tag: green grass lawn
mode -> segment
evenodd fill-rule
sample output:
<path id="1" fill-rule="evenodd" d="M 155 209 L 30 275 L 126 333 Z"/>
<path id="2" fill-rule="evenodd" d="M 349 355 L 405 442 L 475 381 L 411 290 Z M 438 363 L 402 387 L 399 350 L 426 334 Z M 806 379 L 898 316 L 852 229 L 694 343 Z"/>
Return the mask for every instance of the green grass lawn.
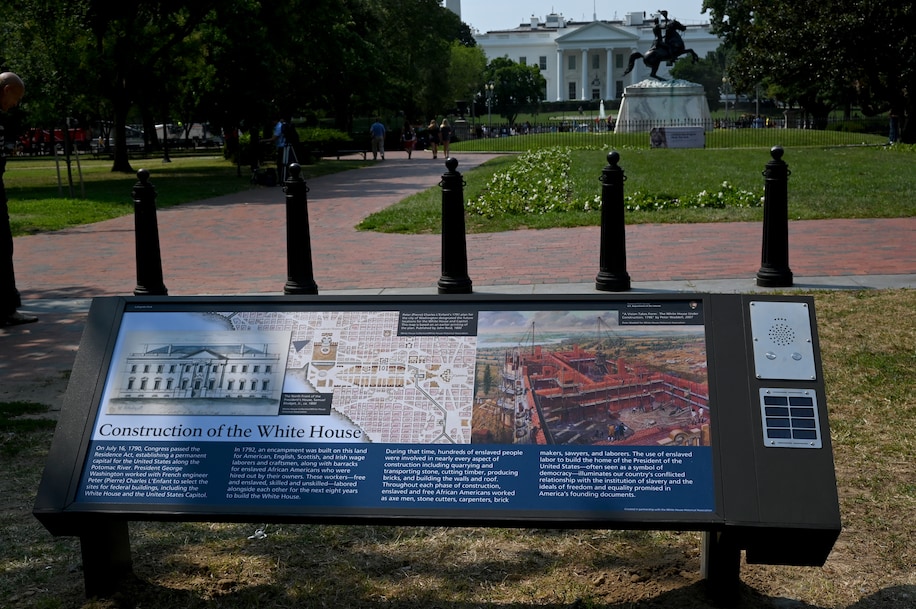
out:
<path id="1" fill-rule="evenodd" d="M 784 159 L 791 172 L 788 185 L 790 219 L 906 217 L 916 214 L 916 201 L 911 194 L 916 190 L 916 174 L 912 170 L 916 155 L 912 148 L 862 147 L 786 148 Z M 735 187 L 764 196 L 764 179 L 762 173 L 772 158 L 767 149 L 718 149 L 690 150 L 631 148 L 620 150 L 619 166 L 626 172 L 625 197 L 638 192 L 687 198 L 704 190 L 716 192 L 726 180 Z M 438 232 L 441 228 L 441 190 L 434 188 L 410 197 L 396 205 L 366 218 L 359 226 L 365 230 L 411 233 Z M 525 228 L 544 228 L 600 224 L 600 212 L 596 211 L 509 215 L 491 218 L 469 214 L 467 220 L 467 232 L 494 232 Z M 729 208 L 722 209 L 682 209 L 628 212 L 625 219 L 630 224 L 641 223 L 760 221 L 763 216 L 763 208 Z M 601 184 L 598 179 L 607 163 L 607 150 L 573 150 L 571 175 L 572 197 L 589 198 L 601 195 Z M 493 174 L 510 171 L 516 157 L 509 155 L 463 174 L 465 181 L 464 200 L 474 199 L 484 192 Z"/>
<path id="2" fill-rule="evenodd" d="M 53 156 L 34 159 L 9 159 L 4 179 L 9 200 L 11 225 L 14 236 L 61 229 L 71 226 L 87 224 L 133 213 L 132 188 L 138 181 L 136 174 L 115 173 L 111 171 L 112 161 L 83 158 L 77 163 L 74 157 L 69 170 L 63 160 L 57 165 Z M 151 173 L 150 181 L 157 190 L 157 207 L 162 208 L 241 191 L 250 188 L 250 167 L 240 168 L 218 156 L 196 156 L 192 157 L 174 157 L 170 163 L 163 163 L 161 158 L 151 158 L 131 161 L 135 170 L 146 169 Z M 362 162 L 354 161 L 340 162 L 325 161 L 304 167 L 303 176 L 308 178 L 362 166 Z"/>
<path id="3" fill-rule="evenodd" d="M 791 220 L 864 217 L 906 217 L 916 215 L 916 203 L 911 195 L 916 189 L 916 173 L 912 171 L 916 148 L 908 146 L 786 146 L 784 160 L 789 164 L 789 213 Z M 133 213 L 131 190 L 137 179 L 135 174 L 112 173 L 110 160 L 81 159 L 80 165 L 72 164 L 73 189 L 71 194 L 66 165 L 56 166 L 53 158 L 10 159 L 5 177 L 14 236 L 86 224 Z M 763 170 L 771 159 L 768 145 L 743 148 L 672 149 L 650 150 L 644 144 L 630 146 L 620 139 L 620 166 L 626 174 L 625 193 L 680 198 L 695 196 L 702 191 L 717 192 L 724 182 L 763 197 L 764 188 Z M 149 169 L 160 208 L 249 189 L 249 168 L 239 168 L 218 156 L 204 157 L 177 157 L 169 164 L 156 157 L 132 162 L 135 169 Z M 365 219 L 359 229 L 409 233 L 438 232 L 441 228 L 441 189 L 435 186 Z M 584 200 L 601 196 L 600 178 L 610 148 L 590 134 L 570 133 L 566 143 L 586 142 L 571 152 L 570 195 Z M 526 228 L 540 228 L 599 225 L 601 213 L 596 210 L 498 216 L 492 218 L 468 214 L 467 232 L 494 232 Z M 760 221 L 764 215 L 761 207 L 729 207 L 722 209 L 679 209 L 627 212 L 627 223 Z M 464 201 L 480 196 L 495 173 L 511 171 L 517 156 L 511 153 L 465 173 Z M 363 166 L 363 161 L 325 161 L 303 167 L 306 178 Z M 497 138 L 523 149 L 537 141 L 521 137 Z M 754 130 L 764 139 L 784 130 Z M 849 134 L 836 133 L 837 142 L 844 142 Z M 455 145 L 455 156 L 460 160 L 460 145 Z"/>

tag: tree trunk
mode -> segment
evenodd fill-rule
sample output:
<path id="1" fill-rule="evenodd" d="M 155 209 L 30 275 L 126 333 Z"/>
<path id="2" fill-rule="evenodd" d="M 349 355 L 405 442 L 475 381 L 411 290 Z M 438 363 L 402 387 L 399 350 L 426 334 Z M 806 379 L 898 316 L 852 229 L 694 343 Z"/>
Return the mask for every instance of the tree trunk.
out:
<path id="1" fill-rule="evenodd" d="M 113 165 L 111 171 L 114 172 L 133 173 L 134 171 L 130 163 L 126 141 L 126 122 L 129 105 L 127 97 L 126 91 L 119 91 L 115 93 L 113 102 L 114 116 L 114 125 L 113 127 L 115 144 Z"/>

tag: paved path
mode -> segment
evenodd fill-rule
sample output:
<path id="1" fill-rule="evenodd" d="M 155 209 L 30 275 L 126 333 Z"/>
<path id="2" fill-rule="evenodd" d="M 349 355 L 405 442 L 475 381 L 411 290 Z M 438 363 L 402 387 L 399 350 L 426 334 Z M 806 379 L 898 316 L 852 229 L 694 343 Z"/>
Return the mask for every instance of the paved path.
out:
<path id="1" fill-rule="evenodd" d="M 414 193 L 437 185 L 445 167 L 432 159 L 394 160 L 362 169 L 309 180 L 309 209 L 314 273 L 320 291 L 349 289 L 434 287 L 441 274 L 441 236 L 385 234 L 353 230 L 359 220 Z M 255 188 L 244 192 L 158 211 L 164 281 L 170 295 L 281 293 L 286 280 L 285 200 L 281 188 Z M 16 239 L 15 267 L 24 298 L 65 298 L 131 294 L 136 284 L 132 215 L 109 221 Z M 651 224 L 626 227 L 628 271 L 634 281 L 699 280 L 754 277 L 760 266 L 762 230 L 758 222 L 721 224 Z M 790 267 L 796 277 L 904 274 L 916 272 L 916 217 L 897 219 L 804 221 L 790 223 Z M 600 230 L 596 227 L 468 235 L 469 274 L 475 286 L 578 283 L 594 282 L 599 266 Z M 459 170 L 463 172 L 487 159 L 487 155 L 462 155 Z"/>
<path id="2" fill-rule="evenodd" d="M 37 325 L 0 329 L 0 399 L 29 399 L 58 404 L 76 351 L 90 297 L 132 294 L 136 281 L 132 215 L 96 224 L 15 239 L 15 266 L 26 309 L 41 316 Z M 354 231 L 359 220 L 416 192 L 437 185 L 445 169 L 443 162 L 421 157 L 409 161 L 391 153 L 388 160 L 366 168 L 309 180 L 309 208 L 315 278 L 321 293 L 357 289 L 372 293 L 387 289 L 434 292 L 441 273 L 440 235 L 397 235 Z M 162 210 L 158 214 L 164 281 L 171 295 L 281 293 L 286 280 L 285 198 L 281 189 L 257 187 L 244 192 Z M 762 229 L 759 223 L 627 226 L 627 267 L 636 290 L 750 291 L 760 264 Z M 797 287 L 835 288 L 913 286 L 916 279 L 916 217 L 897 219 L 803 221 L 790 223 L 790 264 Z M 475 291 L 515 291 L 592 292 L 599 267 L 600 228 L 529 230 L 467 236 L 469 271 Z M 490 158 L 486 155 L 461 155 L 459 169 L 462 173 Z"/>

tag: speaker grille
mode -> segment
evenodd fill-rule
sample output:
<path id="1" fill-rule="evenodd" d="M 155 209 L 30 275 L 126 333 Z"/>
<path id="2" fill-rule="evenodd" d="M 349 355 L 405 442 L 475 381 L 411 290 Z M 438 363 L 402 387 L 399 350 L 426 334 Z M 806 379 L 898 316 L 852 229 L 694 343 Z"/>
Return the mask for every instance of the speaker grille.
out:
<path id="1" fill-rule="evenodd" d="M 779 346 L 788 346 L 794 343 L 796 339 L 796 334 L 794 328 L 790 326 L 785 318 L 777 318 L 769 329 L 768 336 L 773 343 Z"/>

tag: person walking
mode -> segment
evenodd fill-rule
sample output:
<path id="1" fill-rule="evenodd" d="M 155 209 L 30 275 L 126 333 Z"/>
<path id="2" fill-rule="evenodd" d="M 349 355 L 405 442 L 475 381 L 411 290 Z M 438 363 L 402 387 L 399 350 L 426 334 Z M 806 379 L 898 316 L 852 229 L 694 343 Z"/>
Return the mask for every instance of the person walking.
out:
<path id="1" fill-rule="evenodd" d="M 371 148 L 373 156 L 373 160 L 377 160 L 378 156 L 381 155 L 381 160 L 385 160 L 385 153 L 384 144 L 386 133 L 386 129 L 380 118 L 376 118 L 375 122 L 370 126 Z"/>
<path id="2" fill-rule="evenodd" d="M 450 158 L 450 142 L 452 135 L 452 129 L 447 118 L 444 118 L 440 126 L 440 139 L 442 144 L 444 155 L 446 159 Z"/>
<path id="3" fill-rule="evenodd" d="M 427 127 L 428 139 L 433 154 L 433 158 L 436 159 L 438 154 L 438 149 L 440 141 L 440 132 L 439 127 L 435 119 L 432 119 Z"/>
<path id="4" fill-rule="evenodd" d="M 402 131 L 401 139 L 404 150 L 408 153 L 408 159 L 412 158 L 412 152 L 416 143 L 416 134 L 409 121 L 405 121 Z"/>
<path id="5" fill-rule="evenodd" d="M 18 311 L 22 304 L 20 294 L 16 287 L 13 262 L 13 239 L 9 215 L 8 202 L 3 177 L 6 165 L 4 133 L 0 124 L 0 257 L 0 326 L 11 326 L 37 322 L 38 318 Z M 4 113 L 18 105 L 24 95 L 25 89 L 22 79 L 13 72 L 0 73 L 0 108 Z"/>
<path id="6" fill-rule="evenodd" d="M 281 114 L 277 119 L 270 138 L 259 140 L 263 143 L 269 143 L 274 147 L 276 156 L 275 165 L 276 176 L 267 182 L 274 182 L 269 185 L 273 186 L 284 181 L 285 177 L 285 158 L 287 144 L 284 127 L 286 122 Z"/>

